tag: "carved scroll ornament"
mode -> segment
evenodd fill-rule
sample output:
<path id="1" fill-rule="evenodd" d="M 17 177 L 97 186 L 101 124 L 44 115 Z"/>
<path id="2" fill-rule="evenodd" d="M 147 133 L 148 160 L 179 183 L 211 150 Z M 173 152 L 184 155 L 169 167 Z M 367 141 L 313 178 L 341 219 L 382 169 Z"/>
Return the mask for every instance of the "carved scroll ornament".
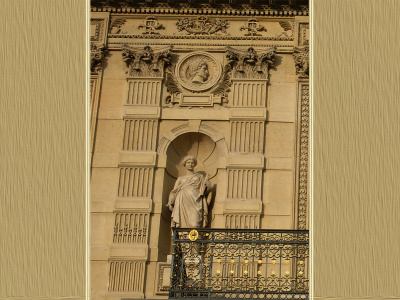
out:
<path id="1" fill-rule="evenodd" d="M 233 77 L 237 78 L 260 79 L 266 79 L 268 76 L 268 69 L 272 66 L 274 62 L 274 58 L 276 54 L 276 48 L 272 48 L 262 51 L 257 52 L 251 47 L 247 49 L 247 51 L 231 48 L 233 47 L 227 47 L 227 51 L 226 55 L 227 59 L 233 63 Z"/>
<path id="2" fill-rule="evenodd" d="M 309 49 L 308 45 L 303 47 L 295 47 L 294 50 L 294 57 L 296 70 L 296 74 L 300 77 L 308 77 L 309 75 Z"/>
<path id="3" fill-rule="evenodd" d="M 178 31 L 186 31 L 186 35 L 210 35 L 221 31 L 223 34 L 228 35 L 226 31 L 229 26 L 229 21 L 220 19 L 210 19 L 204 16 L 200 16 L 196 18 L 184 18 L 180 20 L 176 23 Z"/>
<path id="4" fill-rule="evenodd" d="M 157 49 L 153 49 L 149 46 L 142 48 L 134 48 L 124 45 L 122 55 L 123 60 L 129 68 L 129 75 L 135 77 L 163 77 L 164 67 L 170 63 L 171 55 L 171 47 L 169 46 Z"/>

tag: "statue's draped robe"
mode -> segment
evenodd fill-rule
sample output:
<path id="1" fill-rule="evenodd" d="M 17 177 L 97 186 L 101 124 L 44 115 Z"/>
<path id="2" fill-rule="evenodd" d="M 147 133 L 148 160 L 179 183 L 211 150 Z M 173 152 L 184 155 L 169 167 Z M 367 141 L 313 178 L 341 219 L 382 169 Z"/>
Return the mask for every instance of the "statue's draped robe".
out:
<path id="1" fill-rule="evenodd" d="M 172 220 L 172 226 L 180 228 L 201 228 L 204 215 L 204 194 L 206 187 L 206 179 L 203 175 L 196 173 L 179 177 L 169 197 L 169 203 L 173 204 L 174 208 L 171 216 Z M 207 207 L 205 207 L 206 211 Z"/>

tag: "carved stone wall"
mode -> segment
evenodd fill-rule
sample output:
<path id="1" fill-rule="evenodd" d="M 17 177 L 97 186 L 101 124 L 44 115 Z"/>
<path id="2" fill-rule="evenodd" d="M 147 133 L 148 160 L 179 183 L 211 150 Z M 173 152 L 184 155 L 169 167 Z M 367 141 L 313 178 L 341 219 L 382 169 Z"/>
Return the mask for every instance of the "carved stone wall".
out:
<path id="1" fill-rule="evenodd" d="M 90 30 L 91 50 L 91 63 L 90 100 L 93 159 L 91 173 L 91 294 L 94 299 L 167 299 L 170 264 L 167 257 L 171 250 L 170 212 L 165 205 L 176 178 L 185 171 L 180 164 L 186 154 L 196 155 L 199 162 L 195 170 L 209 174 L 213 194 L 208 219 L 210 228 L 281 229 L 308 229 L 308 149 L 309 103 L 308 70 L 309 36 L 308 9 L 306 5 L 294 6 L 281 0 L 261 5 L 241 2 L 236 4 L 224 0 L 220 3 L 174 3 L 170 1 L 125 2 L 117 0 L 109 1 L 93 0 Z"/>

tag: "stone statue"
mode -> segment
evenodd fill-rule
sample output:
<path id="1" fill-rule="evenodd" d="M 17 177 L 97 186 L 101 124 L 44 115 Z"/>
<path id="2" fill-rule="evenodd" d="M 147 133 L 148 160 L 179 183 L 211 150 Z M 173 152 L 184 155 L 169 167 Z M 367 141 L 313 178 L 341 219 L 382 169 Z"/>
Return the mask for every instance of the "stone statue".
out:
<path id="1" fill-rule="evenodd" d="M 208 67 L 207 63 L 203 60 L 200 60 L 195 66 L 192 74 L 193 74 L 192 82 L 195 83 L 203 83 L 207 80 L 209 76 Z"/>
<path id="2" fill-rule="evenodd" d="M 197 163 L 197 159 L 193 156 L 186 156 L 183 160 L 183 164 L 187 170 L 187 174 L 178 178 L 175 184 L 174 189 L 170 192 L 169 199 L 167 206 L 172 212 L 171 219 L 171 227 L 184 228 L 201 228 L 207 226 L 208 216 L 208 207 L 211 201 L 211 185 L 208 179 L 208 175 L 204 176 L 199 173 L 194 173 L 194 168 Z"/>

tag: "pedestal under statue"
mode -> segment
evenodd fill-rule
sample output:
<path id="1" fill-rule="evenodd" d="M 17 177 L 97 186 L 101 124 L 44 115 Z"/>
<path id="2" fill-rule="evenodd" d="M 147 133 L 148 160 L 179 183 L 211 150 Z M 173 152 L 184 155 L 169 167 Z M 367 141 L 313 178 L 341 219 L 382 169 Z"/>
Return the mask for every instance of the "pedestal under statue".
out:
<path id="1" fill-rule="evenodd" d="M 207 225 L 208 217 L 208 207 L 211 201 L 211 185 L 208 179 L 208 175 L 204 176 L 202 174 L 194 172 L 194 168 L 197 164 L 197 159 L 193 156 L 186 156 L 183 160 L 183 164 L 187 171 L 186 175 L 178 177 L 173 190 L 170 192 L 169 199 L 167 206 L 172 212 L 171 219 L 171 227 L 182 228 L 202 228 Z"/>

